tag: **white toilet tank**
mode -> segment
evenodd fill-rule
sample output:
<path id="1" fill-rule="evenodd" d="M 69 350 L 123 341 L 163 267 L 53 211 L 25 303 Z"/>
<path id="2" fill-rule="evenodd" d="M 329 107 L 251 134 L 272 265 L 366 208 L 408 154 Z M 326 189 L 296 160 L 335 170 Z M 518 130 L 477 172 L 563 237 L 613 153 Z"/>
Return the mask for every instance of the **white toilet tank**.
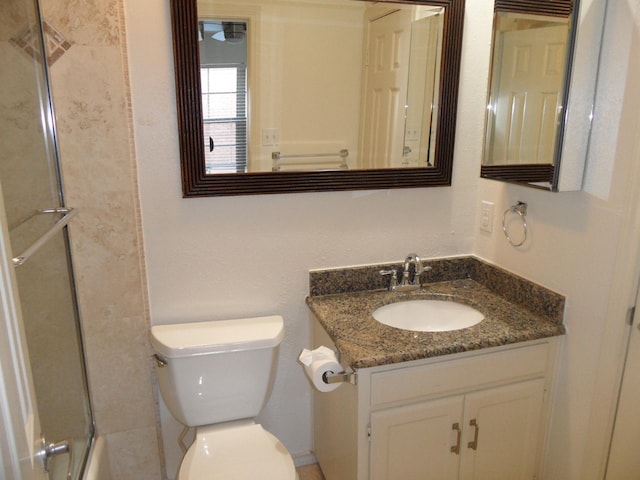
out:
<path id="1" fill-rule="evenodd" d="M 268 399 L 275 375 L 278 347 L 284 335 L 283 319 L 279 316 L 152 326 L 151 331 L 151 342 L 158 360 L 157 372 L 160 390 L 167 407 L 175 418 L 186 426 L 194 427 L 254 417 L 260 412 Z"/>

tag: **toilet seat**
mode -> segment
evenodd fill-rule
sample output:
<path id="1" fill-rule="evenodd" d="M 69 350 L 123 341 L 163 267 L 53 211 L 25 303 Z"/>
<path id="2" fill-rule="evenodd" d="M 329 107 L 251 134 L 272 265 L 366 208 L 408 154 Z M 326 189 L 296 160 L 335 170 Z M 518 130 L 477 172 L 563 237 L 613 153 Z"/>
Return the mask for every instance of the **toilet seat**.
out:
<path id="1" fill-rule="evenodd" d="M 206 480 L 214 478 L 218 480 L 297 480 L 297 474 L 290 454 L 281 442 L 258 423 L 236 423 L 199 427 L 196 432 L 196 439 L 185 455 L 179 471 L 178 480 Z"/>

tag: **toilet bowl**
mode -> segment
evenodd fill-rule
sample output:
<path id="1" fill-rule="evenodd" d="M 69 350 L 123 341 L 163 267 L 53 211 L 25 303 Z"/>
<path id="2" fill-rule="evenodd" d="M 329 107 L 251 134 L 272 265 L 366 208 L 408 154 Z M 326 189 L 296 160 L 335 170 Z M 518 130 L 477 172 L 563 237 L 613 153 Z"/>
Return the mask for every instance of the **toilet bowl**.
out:
<path id="1" fill-rule="evenodd" d="M 178 480 L 201 480 L 213 478 L 224 480 L 296 480 L 297 476 L 291 455 L 279 440 L 254 420 L 268 399 L 274 380 L 278 348 L 284 333 L 283 319 L 279 316 L 153 326 L 151 330 L 151 342 L 155 351 L 158 379 L 161 394 L 169 410 L 176 419 L 187 426 L 196 428 L 196 438 L 182 459 Z"/>
<path id="2" fill-rule="evenodd" d="M 212 478 L 219 479 L 253 479 L 268 480 L 297 479 L 294 465 L 288 452 L 279 440 L 260 425 L 255 423 L 235 424 L 221 428 L 214 426 L 198 428 L 195 442 L 187 452 L 181 465 L 178 480 L 186 480 Z"/>

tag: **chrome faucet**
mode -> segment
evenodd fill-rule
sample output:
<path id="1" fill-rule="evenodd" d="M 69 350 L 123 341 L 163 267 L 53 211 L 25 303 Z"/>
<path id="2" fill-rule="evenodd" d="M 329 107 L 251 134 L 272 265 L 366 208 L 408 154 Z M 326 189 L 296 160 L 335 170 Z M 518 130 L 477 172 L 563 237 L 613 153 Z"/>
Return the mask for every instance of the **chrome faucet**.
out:
<path id="1" fill-rule="evenodd" d="M 424 268 L 422 263 L 418 255 L 414 253 L 410 253 L 405 259 L 404 263 L 402 280 L 399 287 L 415 286 L 420 287 L 420 275 L 424 272 Z M 410 268 L 413 263 L 414 267 L 414 272 L 413 281 L 410 282 L 409 278 L 410 276 Z"/>
<path id="2" fill-rule="evenodd" d="M 396 292 L 406 292 L 416 290 L 421 288 L 420 275 L 426 271 L 432 270 L 430 266 L 424 267 L 418 255 L 414 253 L 409 253 L 405 259 L 402 272 L 402 279 L 398 285 L 398 278 L 397 271 L 393 269 L 389 270 L 382 270 L 378 273 L 382 275 L 389 275 L 392 277 L 390 283 L 389 290 Z M 414 266 L 414 272 L 413 279 L 410 281 L 411 269 L 412 263 Z"/>

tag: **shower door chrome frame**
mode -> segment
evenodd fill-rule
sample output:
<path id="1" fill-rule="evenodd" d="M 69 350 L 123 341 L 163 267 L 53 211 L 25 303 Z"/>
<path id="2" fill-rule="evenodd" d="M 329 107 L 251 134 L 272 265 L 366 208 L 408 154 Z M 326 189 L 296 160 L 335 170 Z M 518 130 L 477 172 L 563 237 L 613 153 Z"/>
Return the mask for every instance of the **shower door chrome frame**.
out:
<path id="1" fill-rule="evenodd" d="M 29 357 L 25 324 L 18 280 L 19 275 L 16 271 L 33 255 L 53 239 L 63 240 L 56 252 L 69 284 L 62 289 L 64 297 L 54 297 L 54 301 L 67 301 L 64 311 L 70 314 L 68 330 L 77 337 L 72 343 L 78 350 L 73 352 L 76 367 L 74 384 L 78 389 L 81 420 L 81 457 L 76 453 L 74 476 L 67 474 L 64 478 L 80 479 L 84 474 L 88 455 L 95 437 L 95 429 L 86 373 L 86 364 L 67 224 L 78 211 L 65 207 L 57 144 L 53 105 L 43 23 L 38 0 L 24 0 L 17 8 L 24 15 L 20 20 L 28 22 L 36 40 L 31 46 L 39 50 L 35 56 L 33 73 L 35 110 L 39 107 L 39 118 L 33 123 L 41 126 L 41 159 L 48 167 L 48 180 L 53 205 L 46 205 L 34 214 L 61 214 L 62 218 L 18 256 L 13 256 L 5 199 L 0 188 L 0 420 L 0 478 L 30 480 L 35 479 L 42 480 L 51 477 L 45 471 L 51 457 L 67 453 L 67 438 L 43 438 L 41 428 L 41 414 L 39 410 L 33 372 L 34 365 Z M 64 459 L 64 473 L 71 472 Z M 24 180 L 19 178 L 11 181 L 18 182 Z"/>

